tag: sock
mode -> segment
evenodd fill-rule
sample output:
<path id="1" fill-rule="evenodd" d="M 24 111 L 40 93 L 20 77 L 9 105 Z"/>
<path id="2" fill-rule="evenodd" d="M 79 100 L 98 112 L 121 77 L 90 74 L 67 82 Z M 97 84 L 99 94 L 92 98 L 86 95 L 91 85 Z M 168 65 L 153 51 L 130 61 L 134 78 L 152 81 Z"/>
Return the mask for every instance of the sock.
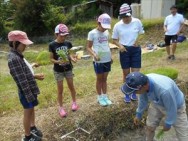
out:
<path id="1" fill-rule="evenodd" d="M 102 93 L 101 95 L 98 95 L 98 98 L 101 98 L 102 97 Z"/>
<path id="2" fill-rule="evenodd" d="M 33 130 L 38 129 L 35 127 L 37 126 L 34 126 L 29 129 Z"/>
<path id="3" fill-rule="evenodd" d="M 107 97 L 107 94 L 102 94 L 103 97 Z"/>
<path id="4" fill-rule="evenodd" d="M 31 134 L 28 136 L 25 135 L 26 140 L 27 139 L 30 139 L 31 138 Z"/>

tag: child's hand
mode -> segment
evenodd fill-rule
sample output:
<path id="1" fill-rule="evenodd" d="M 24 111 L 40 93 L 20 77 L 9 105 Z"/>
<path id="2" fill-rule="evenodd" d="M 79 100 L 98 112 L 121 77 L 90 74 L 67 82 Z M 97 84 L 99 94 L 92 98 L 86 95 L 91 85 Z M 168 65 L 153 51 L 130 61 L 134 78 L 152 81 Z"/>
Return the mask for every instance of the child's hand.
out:
<path id="1" fill-rule="evenodd" d="M 41 66 L 37 63 L 32 63 L 31 65 L 34 69 L 34 67 L 38 67 Z"/>
<path id="2" fill-rule="evenodd" d="M 100 61 L 100 57 L 98 55 L 94 55 L 94 60 L 96 61 Z"/>
<path id="3" fill-rule="evenodd" d="M 69 61 L 64 61 L 61 59 L 59 60 L 57 60 L 57 64 L 63 65 L 68 64 L 69 64 Z"/>
<path id="4" fill-rule="evenodd" d="M 111 59 L 111 64 L 113 64 L 113 59 Z"/>
<path id="5" fill-rule="evenodd" d="M 122 52 L 126 51 L 127 52 L 126 48 L 122 45 L 120 46 L 119 47 L 119 51 Z"/>
<path id="6" fill-rule="evenodd" d="M 70 56 L 72 61 L 75 63 L 77 62 L 77 55 L 72 55 Z"/>
<path id="7" fill-rule="evenodd" d="M 42 80 L 44 79 L 44 74 L 42 73 L 38 74 L 35 74 L 34 77 L 35 79 Z"/>

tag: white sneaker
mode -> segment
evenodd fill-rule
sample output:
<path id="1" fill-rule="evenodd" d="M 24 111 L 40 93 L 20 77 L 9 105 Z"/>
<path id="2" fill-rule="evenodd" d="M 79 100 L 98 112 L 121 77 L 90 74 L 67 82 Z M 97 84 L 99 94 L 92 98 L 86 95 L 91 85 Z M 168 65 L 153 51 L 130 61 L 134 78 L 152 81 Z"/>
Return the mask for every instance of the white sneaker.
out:
<path id="1" fill-rule="evenodd" d="M 110 99 L 108 98 L 107 94 L 103 94 L 103 97 L 104 101 L 108 104 L 106 105 L 111 105 L 112 103 Z"/>
<path id="2" fill-rule="evenodd" d="M 104 99 L 102 95 L 99 95 L 98 97 L 98 101 L 101 106 L 107 106 L 108 105 Z"/>

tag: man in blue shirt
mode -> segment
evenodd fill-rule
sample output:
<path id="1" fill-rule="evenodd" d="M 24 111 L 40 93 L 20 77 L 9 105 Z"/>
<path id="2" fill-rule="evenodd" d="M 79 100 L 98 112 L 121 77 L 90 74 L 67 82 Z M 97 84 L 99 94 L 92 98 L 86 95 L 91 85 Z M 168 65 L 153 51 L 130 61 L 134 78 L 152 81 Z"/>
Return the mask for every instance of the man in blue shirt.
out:
<path id="1" fill-rule="evenodd" d="M 188 122 L 187 118 L 185 102 L 184 95 L 173 80 L 168 77 L 162 75 L 156 74 L 149 74 L 145 75 L 139 72 L 133 72 L 128 75 L 127 75 L 125 83 L 122 85 L 121 89 L 124 94 L 130 94 L 134 92 L 135 92 L 139 95 L 138 100 L 138 106 L 136 112 L 136 116 L 134 119 L 134 123 L 137 124 L 141 119 L 144 112 L 148 107 L 148 103 L 150 102 L 146 124 L 147 125 L 146 132 L 146 140 L 149 141 L 153 141 L 155 134 L 155 130 L 157 126 L 159 126 L 160 122 L 163 117 L 165 117 L 163 128 L 163 131 L 169 131 L 172 125 L 175 128 L 176 134 L 179 140 L 180 141 L 188 141 Z"/>

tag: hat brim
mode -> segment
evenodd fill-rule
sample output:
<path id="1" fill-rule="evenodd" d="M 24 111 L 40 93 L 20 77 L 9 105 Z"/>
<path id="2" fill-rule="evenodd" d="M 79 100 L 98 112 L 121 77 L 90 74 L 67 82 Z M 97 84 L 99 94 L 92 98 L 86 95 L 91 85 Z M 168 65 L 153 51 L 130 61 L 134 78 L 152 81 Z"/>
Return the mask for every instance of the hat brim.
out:
<path id="1" fill-rule="evenodd" d="M 111 25 L 109 24 L 102 24 L 101 22 L 101 26 L 105 29 L 111 29 Z"/>
<path id="2" fill-rule="evenodd" d="M 34 43 L 32 41 L 28 39 L 23 39 L 25 40 L 19 40 L 22 44 L 26 45 L 30 45 Z"/>
<path id="3" fill-rule="evenodd" d="M 126 13 L 118 15 L 121 17 L 119 18 L 130 17 L 131 17 L 131 13 Z"/>
<path id="4" fill-rule="evenodd" d="M 137 90 L 138 89 L 132 89 L 125 84 L 127 83 L 124 83 L 121 87 L 121 91 L 125 94 L 129 94 L 127 95 L 131 94 Z"/>
<path id="5" fill-rule="evenodd" d="M 70 34 L 68 33 L 59 33 L 60 36 L 64 36 Z"/>

